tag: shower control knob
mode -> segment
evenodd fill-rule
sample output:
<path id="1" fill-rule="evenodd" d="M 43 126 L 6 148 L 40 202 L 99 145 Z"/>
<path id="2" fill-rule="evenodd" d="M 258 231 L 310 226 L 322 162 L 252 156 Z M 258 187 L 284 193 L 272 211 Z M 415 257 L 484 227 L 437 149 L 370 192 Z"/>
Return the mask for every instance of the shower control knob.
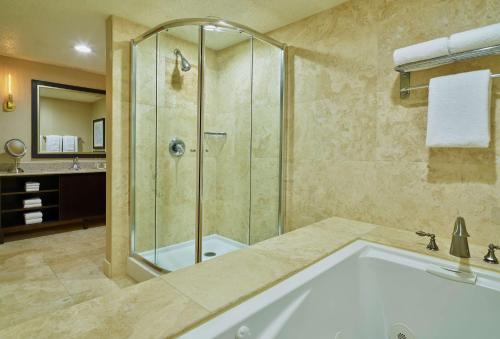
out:
<path id="1" fill-rule="evenodd" d="M 169 146 L 169 153 L 174 157 L 181 157 L 185 152 L 185 144 L 182 140 L 175 137 L 170 141 Z"/>

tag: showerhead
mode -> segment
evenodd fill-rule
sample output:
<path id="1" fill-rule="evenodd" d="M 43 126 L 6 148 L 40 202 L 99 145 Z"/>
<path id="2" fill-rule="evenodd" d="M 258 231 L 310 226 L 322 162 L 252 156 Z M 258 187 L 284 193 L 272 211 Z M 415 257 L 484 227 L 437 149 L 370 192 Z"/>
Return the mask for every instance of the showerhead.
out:
<path id="1" fill-rule="evenodd" d="M 180 57 L 181 59 L 181 70 L 184 72 L 186 72 L 190 70 L 191 69 L 191 65 L 187 59 L 183 56 L 179 49 L 175 49 L 174 52 L 175 55 Z"/>

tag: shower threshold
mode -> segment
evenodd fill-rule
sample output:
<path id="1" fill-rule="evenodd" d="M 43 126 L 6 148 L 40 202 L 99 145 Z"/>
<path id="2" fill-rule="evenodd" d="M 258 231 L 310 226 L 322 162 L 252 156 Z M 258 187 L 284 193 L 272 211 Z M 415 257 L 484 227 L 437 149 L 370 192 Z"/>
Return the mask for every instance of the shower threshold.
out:
<path id="1" fill-rule="evenodd" d="M 184 242 L 159 248 L 156 251 L 156 261 L 155 258 L 155 251 L 151 250 L 140 253 L 140 255 L 149 261 L 169 271 L 173 271 L 195 264 L 195 241 L 193 240 Z M 219 256 L 239 249 L 247 247 L 247 245 L 217 234 L 211 234 L 213 235 L 204 236 L 202 242 L 202 261 L 209 260 Z"/>

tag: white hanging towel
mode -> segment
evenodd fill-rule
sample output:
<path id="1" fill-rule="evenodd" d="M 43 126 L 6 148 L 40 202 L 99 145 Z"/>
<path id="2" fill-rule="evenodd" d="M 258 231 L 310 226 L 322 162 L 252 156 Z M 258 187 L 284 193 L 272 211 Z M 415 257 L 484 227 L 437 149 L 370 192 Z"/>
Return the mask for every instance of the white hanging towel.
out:
<path id="1" fill-rule="evenodd" d="M 500 23 L 490 25 L 470 30 L 464 32 L 456 33 L 451 35 L 449 41 L 449 48 L 451 53 L 455 53 L 467 51 L 480 48 L 488 47 L 496 45 L 500 45 Z"/>
<path id="2" fill-rule="evenodd" d="M 396 66 L 413 62 L 434 58 L 450 54 L 449 53 L 448 48 L 448 38 L 446 37 L 436 39 L 416 44 L 401 48 L 395 50 L 393 54 L 393 61 Z"/>
<path id="3" fill-rule="evenodd" d="M 427 147 L 486 148 L 490 145 L 490 112 L 491 74 L 490 70 L 482 70 L 434 78 L 429 83 L 429 100 L 426 143 Z"/>
<path id="4" fill-rule="evenodd" d="M 45 147 L 47 152 L 61 152 L 62 150 L 62 137 L 59 135 L 47 135 L 46 138 L 46 147 Z"/>
<path id="5" fill-rule="evenodd" d="M 66 135 L 62 137 L 63 139 L 63 152 L 77 152 L 78 144 L 78 139 L 76 136 L 72 136 Z"/>

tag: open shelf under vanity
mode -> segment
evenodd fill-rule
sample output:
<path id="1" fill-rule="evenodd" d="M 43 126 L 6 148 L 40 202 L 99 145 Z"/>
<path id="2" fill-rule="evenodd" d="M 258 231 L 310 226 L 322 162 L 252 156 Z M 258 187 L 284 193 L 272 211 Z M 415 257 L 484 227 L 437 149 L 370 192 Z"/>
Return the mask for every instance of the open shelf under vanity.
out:
<path id="1" fill-rule="evenodd" d="M 105 220 L 105 172 L 97 173 L 77 173 L 41 175 L 14 175 L 0 177 L 0 243 L 4 242 L 4 235 L 21 232 L 29 232 L 47 228 L 82 223 L 92 220 Z M 24 213 L 42 211 L 44 220 L 40 223 L 25 224 Z M 32 198 L 40 198 L 43 206 L 33 207 L 24 207 L 23 200 Z M 25 182 L 39 182 L 41 187 L 38 191 L 25 191 Z"/>

